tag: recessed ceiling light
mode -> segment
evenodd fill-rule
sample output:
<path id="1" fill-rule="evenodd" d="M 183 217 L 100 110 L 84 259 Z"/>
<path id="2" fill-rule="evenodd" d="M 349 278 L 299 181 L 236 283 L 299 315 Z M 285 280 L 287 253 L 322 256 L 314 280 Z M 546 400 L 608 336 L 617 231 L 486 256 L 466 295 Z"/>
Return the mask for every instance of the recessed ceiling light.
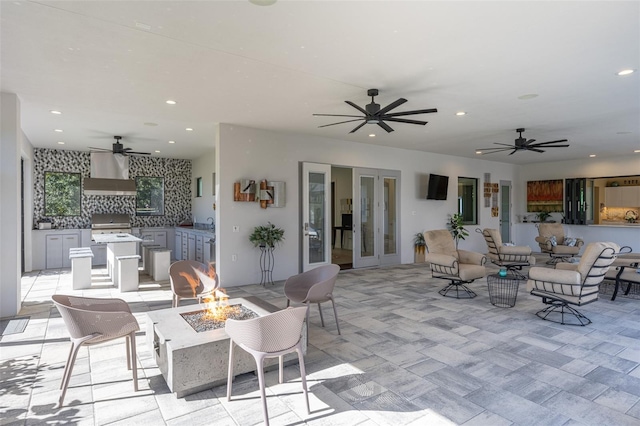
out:
<path id="1" fill-rule="evenodd" d="M 462 111 L 458 111 L 460 112 L 456 112 L 456 116 L 462 116 L 466 115 L 466 112 Z"/>
<path id="2" fill-rule="evenodd" d="M 634 150 L 634 153 L 640 153 L 640 150 Z"/>
<path id="3" fill-rule="evenodd" d="M 155 150 L 155 153 L 160 153 L 160 151 L 159 150 Z"/>
<path id="4" fill-rule="evenodd" d="M 617 73 L 618 76 L 623 76 L 631 74 L 635 72 L 635 70 L 633 69 L 625 69 Z"/>
<path id="5" fill-rule="evenodd" d="M 54 129 L 55 132 L 61 133 L 64 131 L 61 129 Z"/>
<path id="6" fill-rule="evenodd" d="M 166 103 L 171 105 L 175 105 L 177 102 L 173 100 L 167 100 Z"/>
<path id="7" fill-rule="evenodd" d="M 531 99 L 538 97 L 538 94 L 527 94 L 519 96 L 518 95 L 518 99 L 522 100 L 526 100 Z"/>
<path id="8" fill-rule="evenodd" d="M 375 137 L 377 135 L 373 134 L 370 134 L 367 136 L 371 137 Z"/>
<path id="9" fill-rule="evenodd" d="M 175 144 L 175 141 L 171 140 L 169 140 L 168 143 L 171 144 Z"/>
<path id="10" fill-rule="evenodd" d="M 142 123 L 146 126 L 154 127 L 159 125 L 158 124 L 153 122 L 144 122 L 146 123 Z"/>
<path id="11" fill-rule="evenodd" d="M 66 143 L 62 141 L 58 141 L 57 144 L 62 145 L 64 145 Z"/>
<path id="12" fill-rule="evenodd" d="M 54 110 L 50 110 L 50 112 L 51 114 L 60 115 L 62 114 L 61 111 Z"/>
<path id="13" fill-rule="evenodd" d="M 476 151 L 475 150 L 475 154 L 482 154 L 482 151 L 478 151 L 480 150 Z"/>
<path id="14" fill-rule="evenodd" d="M 189 127 L 184 130 L 188 131 L 193 131 L 193 128 L 189 128 Z"/>
<path id="15" fill-rule="evenodd" d="M 590 154 L 589 157 L 592 158 L 597 156 L 594 154 Z"/>

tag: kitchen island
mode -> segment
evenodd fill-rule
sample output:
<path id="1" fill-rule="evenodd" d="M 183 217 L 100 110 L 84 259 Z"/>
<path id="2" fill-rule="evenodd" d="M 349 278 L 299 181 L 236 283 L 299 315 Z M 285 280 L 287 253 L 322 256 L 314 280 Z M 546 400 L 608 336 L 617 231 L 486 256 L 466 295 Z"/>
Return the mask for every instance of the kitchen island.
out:
<path id="1" fill-rule="evenodd" d="M 94 234 L 92 238 L 96 243 L 103 244 L 107 243 L 107 269 L 109 276 L 116 286 L 118 286 L 117 278 L 118 276 L 118 262 L 116 262 L 116 256 L 136 255 L 137 244 L 143 240 L 130 234 Z"/>

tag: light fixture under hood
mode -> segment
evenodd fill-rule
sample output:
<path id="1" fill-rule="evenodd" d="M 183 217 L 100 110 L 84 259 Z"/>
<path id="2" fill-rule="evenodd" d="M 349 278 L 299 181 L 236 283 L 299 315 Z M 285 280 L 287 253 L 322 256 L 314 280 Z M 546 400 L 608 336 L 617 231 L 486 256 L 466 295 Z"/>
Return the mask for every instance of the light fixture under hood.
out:
<path id="1" fill-rule="evenodd" d="M 105 195 L 136 196 L 136 186 L 134 180 L 129 179 L 129 157 L 118 154 L 106 152 L 91 152 L 91 178 L 84 178 L 84 195 Z"/>

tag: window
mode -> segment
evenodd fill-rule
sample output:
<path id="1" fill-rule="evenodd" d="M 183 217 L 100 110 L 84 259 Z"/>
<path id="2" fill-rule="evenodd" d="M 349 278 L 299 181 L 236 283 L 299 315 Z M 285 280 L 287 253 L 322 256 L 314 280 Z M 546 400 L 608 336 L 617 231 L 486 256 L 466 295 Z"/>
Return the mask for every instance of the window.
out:
<path id="1" fill-rule="evenodd" d="M 478 179 L 474 178 L 460 177 L 458 179 L 458 213 L 462 215 L 463 223 L 469 225 L 473 225 L 478 224 L 477 213 L 477 185 Z"/>
<path id="2" fill-rule="evenodd" d="M 44 216 L 79 216 L 81 213 L 81 177 L 80 173 L 45 172 L 45 207 Z"/>
<path id="3" fill-rule="evenodd" d="M 164 215 L 164 178 L 160 177 L 136 177 L 136 216 L 159 216 Z"/>
<path id="4" fill-rule="evenodd" d="M 202 197 L 203 195 L 203 184 L 202 177 L 198 177 L 197 179 L 196 177 L 196 197 Z"/>

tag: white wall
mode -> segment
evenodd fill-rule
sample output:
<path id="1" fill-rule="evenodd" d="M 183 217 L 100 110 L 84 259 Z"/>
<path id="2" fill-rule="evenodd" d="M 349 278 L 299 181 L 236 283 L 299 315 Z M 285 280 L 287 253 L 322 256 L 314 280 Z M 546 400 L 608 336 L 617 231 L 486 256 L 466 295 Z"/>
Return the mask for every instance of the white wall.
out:
<path id="1" fill-rule="evenodd" d="M 213 181 L 213 173 L 215 173 L 215 145 L 212 143 L 211 149 L 196 159 L 192 160 L 192 180 L 191 184 L 192 196 L 192 216 L 196 217 L 198 223 L 208 223 L 207 218 L 212 216 L 215 220 L 215 212 L 213 206 L 216 200 L 213 194 L 213 188 L 215 184 Z M 203 193 L 202 197 L 196 197 L 196 178 L 201 177 L 203 181 Z"/>
<path id="2" fill-rule="evenodd" d="M 0 309 L 0 317 L 16 316 L 21 308 L 21 293 L 20 252 L 21 248 L 20 235 L 21 228 L 20 223 L 21 198 L 20 191 L 20 159 L 22 151 L 22 132 L 20 126 L 20 102 L 16 94 L 0 93 L 0 108 L 1 114 L 0 125 L 1 129 L 0 134 L 1 145 L 0 154 L 0 239 Z"/>
<path id="3" fill-rule="evenodd" d="M 299 272 L 300 207 L 299 180 L 299 162 L 312 162 L 348 166 L 400 170 L 402 174 L 401 239 L 402 263 L 413 263 L 413 234 L 426 230 L 446 228 L 448 215 L 456 212 L 457 176 L 477 177 L 481 187 L 484 172 L 490 172 L 492 182 L 503 180 L 515 181 L 515 165 L 476 159 L 471 159 L 301 135 L 281 133 L 223 124 L 219 128 L 219 142 L 216 158 L 220 184 L 218 195 L 218 270 L 224 287 L 260 282 L 259 253 L 247 239 L 254 226 L 265 224 L 269 221 L 285 229 L 285 243 L 275 251 L 274 280 L 280 280 Z M 233 202 L 233 182 L 243 178 L 278 180 L 286 182 L 287 204 L 284 208 L 261 209 L 257 203 Z M 449 176 L 449 196 L 446 201 L 426 200 L 426 185 L 429 172 Z M 486 252 L 485 243 L 481 236 L 472 231 L 476 226 L 469 226 L 470 235 L 467 240 L 460 243 L 460 248 Z M 490 209 L 479 206 L 480 227 L 498 228 L 499 218 L 490 218 Z M 232 233 L 233 225 L 240 226 L 240 232 Z M 236 262 L 230 261 L 233 254 L 239 256 Z"/>

